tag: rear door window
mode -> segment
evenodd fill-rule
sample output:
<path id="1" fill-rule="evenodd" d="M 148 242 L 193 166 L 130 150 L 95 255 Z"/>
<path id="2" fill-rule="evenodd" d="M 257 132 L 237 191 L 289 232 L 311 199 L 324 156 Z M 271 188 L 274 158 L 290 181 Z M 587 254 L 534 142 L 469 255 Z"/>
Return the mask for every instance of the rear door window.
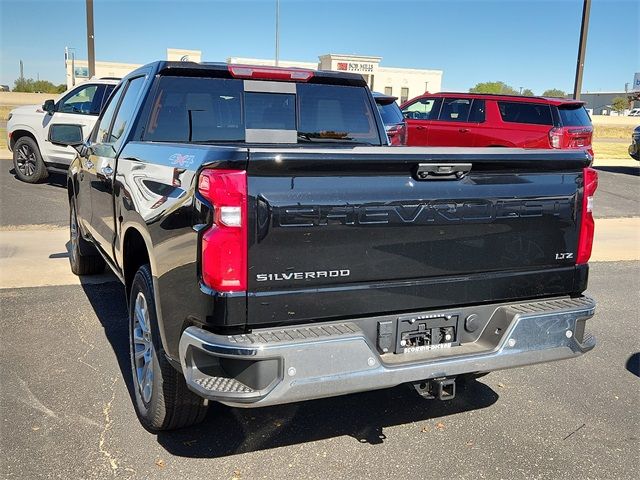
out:
<path id="1" fill-rule="evenodd" d="M 468 121 L 475 123 L 481 123 L 485 121 L 485 111 L 486 113 L 485 105 L 485 101 L 481 99 L 474 99 L 471 108 Z"/>
<path id="2" fill-rule="evenodd" d="M 499 109 L 503 121 L 513 123 L 519 123 L 543 125 L 553 125 L 551 110 L 548 104 L 529 103 L 519 102 L 497 101 Z"/>
<path id="3" fill-rule="evenodd" d="M 582 105 L 577 106 L 561 105 L 558 109 L 562 125 L 565 126 L 591 126 L 592 124 L 588 113 Z"/>
<path id="4" fill-rule="evenodd" d="M 467 122 L 468 119 L 472 101 L 471 99 L 449 98 L 445 98 L 443 102 L 438 120 L 449 122 Z"/>

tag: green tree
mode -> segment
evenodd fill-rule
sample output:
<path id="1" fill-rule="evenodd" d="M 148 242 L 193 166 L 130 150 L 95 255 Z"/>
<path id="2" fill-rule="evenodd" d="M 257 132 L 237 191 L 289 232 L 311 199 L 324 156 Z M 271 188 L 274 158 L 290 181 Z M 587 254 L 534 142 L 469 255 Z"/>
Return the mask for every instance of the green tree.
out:
<path id="1" fill-rule="evenodd" d="M 618 96 L 618 97 L 613 98 L 612 103 L 612 107 L 616 112 L 621 113 L 626 109 L 629 108 L 629 100 L 625 97 Z"/>
<path id="2" fill-rule="evenodd" d="M 60 93 L 67 88 L 63 85 L 55 85 L 51 82 L 46 80 L 34 80 L 30 78 L 20 78 L 16 80 L 15 79 L 13 91 L 18 92 L 26 92 L 31 93 L 35 92 L 50 93 Z"/>
<path id="3" fill-rule="evenodd" d="M 521 94 L 524 96 L 534 96 L 534 92 L 530 89 L 524 89 Z"/>
<path id="4" fill-rule="evenodd" d="M 482 82 L 478 83 L 468 91 L 471 93 L 504 94 L 518 94 L 518 92 L 512 87 L 500 81 L 494 82 Z"/>
<path id="5" fill-rule="evenodd" d="M 559 89 L 553 88 L 554 89 L 549 89 L 544 91 L 542 95 L 544 97 L 552 97 L 563 98 L 567 96 L 566 92 L 563 92 L 565 91 Z"/>

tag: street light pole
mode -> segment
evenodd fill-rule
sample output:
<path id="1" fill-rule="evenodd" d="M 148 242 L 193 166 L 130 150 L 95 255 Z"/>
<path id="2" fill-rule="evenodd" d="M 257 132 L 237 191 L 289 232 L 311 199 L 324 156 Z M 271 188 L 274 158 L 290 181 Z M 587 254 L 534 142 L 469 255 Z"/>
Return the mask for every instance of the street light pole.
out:
<path id="1" fill-rule="evenodd" d="M 585 53 L 586 55 L 586 47 L 590 12 L 591 0 L 583 0 L 583 7 L 580 38 L 577 62 L 573 98 L 579 101 L 581 92 L 583 76 Z"/>
<path id="2" fill-rule="evenodd" d="M 276 0 L 276 10 L 275 33 L 275 66 L 279 66 L 279 0 Z"/>
<path id="3" fill-rule="evenodd" d="M 89 78 L 95 77 L 95 63 L 94 40 L 93 0 L 86 0 L 86 11 L 87 33 L 88 66 L 88 72 Z"/>

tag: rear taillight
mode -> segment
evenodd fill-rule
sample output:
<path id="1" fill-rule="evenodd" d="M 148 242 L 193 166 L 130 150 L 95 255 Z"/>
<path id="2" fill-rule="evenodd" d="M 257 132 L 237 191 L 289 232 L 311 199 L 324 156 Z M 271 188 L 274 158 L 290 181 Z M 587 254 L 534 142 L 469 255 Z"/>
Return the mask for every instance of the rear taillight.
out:
<path id="1" fill-rule="evenodd" d="M 583 171 L 583 188 L 582 207 L 578 245 L 578 250 L 576 260 L 576 264 L 584 264 L 588 262 L 591 255 L 594 236 L 595 223 L 593 216 L 593 208 L 594 196 L 598 183 L 598 176 L 597 171 L 592 168 L 585 168 Z"/>
<path id="2" fill-rule="evenodd" d="M 266 80 L 297 81 L 301 81 L 305 82 L 314 76 L 314 72 L 311 70 L 292 68 L 281 68 L 261 67 L 241 65 L 229 65 L 228 70 L 234 78 L 246 78 Z"/>
<path id="3" fill-rule="evenodd" d="M 402 123 L 402 124 L 393 125 L 389 127 L 387 131 L 387 135 L 389 138 L 391 145 L 406 145 L 406 124 Z"/>
<path id="4" fill-rule="evenodd" d="M 562 148 L 562 144 L 563 128 L 555 127 L 549 130 L 549 139 L 551 147 L 558 149 Z"/>
<path id="5" fill-rule="evenodd" d="M 205 169 L 201 172 L 198 183 L 198 192 L 211 203 L 214 212 L 212 224 L 202 235 L 202 279 L 205 284 L 215 290 L 228 292 L 233 291 L 244 291 L 247 287 L 247 188 L 246 171 Z"/>

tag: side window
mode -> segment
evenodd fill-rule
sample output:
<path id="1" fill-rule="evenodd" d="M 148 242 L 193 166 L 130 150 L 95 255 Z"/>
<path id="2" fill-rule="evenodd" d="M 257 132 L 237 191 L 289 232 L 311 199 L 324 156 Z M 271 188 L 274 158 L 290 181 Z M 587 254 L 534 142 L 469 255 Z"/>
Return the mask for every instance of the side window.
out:
<path id="1" fill-rule="evenodd" d="M 405 118 L 422 120 L 437 119 L 442 101 L 442 98 L 423 98 L 409 105 L 402 110 L 403 115 Z"/>
<path id="2" fill-rule="evenodd" d="M 98 111 L 94 106 L 94 97 L 98 96 L 100 98 L 104 90 L 98 88 L 99 86 L 94 84 L 81 87 L 78 89 L 73 91 L 60 101 L 57 111 L 63 113 L 69 113 L 89 115 L 95 115 L 99 114 L 99 104 L 98 107 Z"/>
<path id="3" fill-rule="evenodd" d="M 100 144 L 107 142 L 109 130 L 113 119 L 114 114 L 124 90 L 124 88 L 121 84 L 108 101 L 106 108 L 95 129 L 91 139 L 92 143 Z"/>
<path id="4" fill-rule="evenodd" d="M 498 106 L 503 121 L 507 122 L 546 125 L 553 125 L 551 110 L 548 104 L 527 103 L 517 102 L 503 102 L 499 101 Z"/>
<path id="5" fill-rule="evenodd" d="M 440 121 L 457 122 L 466 122 L 468 118 L 472 100 L 470 99 L 447 98 L 444 99 L 440 114 L 438 118 Z"/>
<path id="6" fill-rule="evenodd" d="M 485 101 L 480 99 L 474 99 L 471 108 L 468 121 L 475 123 L 481 123 L 485 121 L 485 111 L 486 113 L 485 105 Z"/>
<path id="7" fill-rule="evenodd" d="M 107 143 L 114 143 L 114 150 L 118 150 L 122 143 L 124 138 L 123 136 L 131 122 L 145 79 L 144 75 L 130 80 L 113 122 L 111 130 L 109 134 Z"/>

